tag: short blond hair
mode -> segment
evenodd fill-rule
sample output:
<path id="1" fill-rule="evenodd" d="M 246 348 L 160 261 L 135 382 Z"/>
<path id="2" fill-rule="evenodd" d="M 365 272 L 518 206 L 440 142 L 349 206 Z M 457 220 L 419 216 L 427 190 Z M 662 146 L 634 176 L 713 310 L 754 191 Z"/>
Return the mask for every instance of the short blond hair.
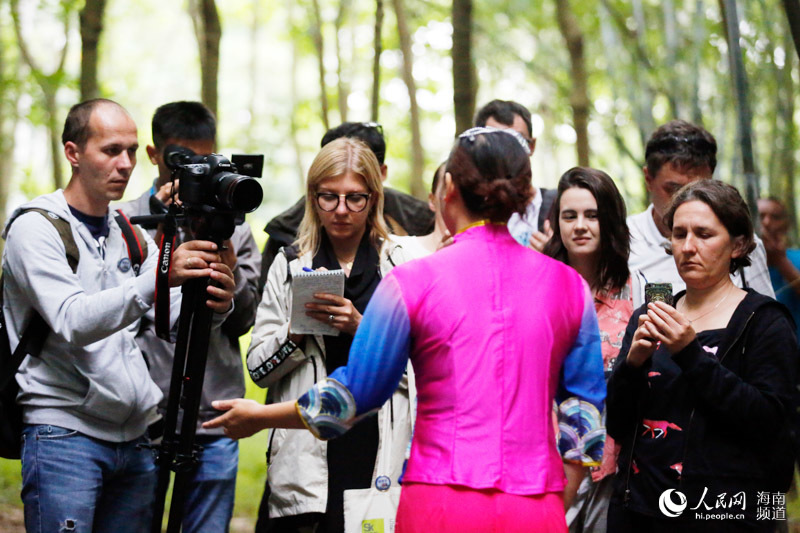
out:
<path id="1" fill-rule="evenodd" d="M 354 138 L 339 138 L 325 145 L 316 156 L 308 171 L 305 208 L 305 215 L 299 227 L 298 237 L 294 244 L 298 245 L 300 256 L 310 251 L 314 256 L 319 250 L 321 239 L 321 221 L 317 212 L 316 194 L 319 183 L 325 179 L 346 174 L 349 171 L 361 177 L 364 181 L 370 194 L 371 205 L 367 220 L 367 228 L 371 243 L 376 249 L 380 249 L 381 243 L 388 238 L 388 231 L 383 217 L 384 197 L 380 167 L 376 156 L 366 144 Z"/>

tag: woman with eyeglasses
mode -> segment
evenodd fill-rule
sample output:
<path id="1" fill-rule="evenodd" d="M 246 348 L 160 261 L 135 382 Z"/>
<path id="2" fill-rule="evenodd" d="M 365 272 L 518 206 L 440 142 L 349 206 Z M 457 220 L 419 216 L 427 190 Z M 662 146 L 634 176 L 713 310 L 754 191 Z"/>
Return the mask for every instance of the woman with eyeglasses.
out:
<path id="1" fill-rule="evenodd" d="M 317 382 L 347 364 L 350 347 L 367 305 L 381 279 L 395 265 L 405 261 L 401 248 L 389 240 L 383 217 L 383 194 L 379 164 L 373 152 L 362 142 L 349 138 L 340 138 L 324 146 L 314 160 L 308 172 L 305 214 L 295 244 L 282 249 L 272 265 L 257 314 L 247 361 L 251 377 L 259 386 L 268 387 L 268 403 L 295 399 Z M 267 531 L 289 532 L 309 529 L 319 532 L 343 532 L 343 491 L 371 487 L 379 443 L 378 417 L 370 417 L 343 438 L 327 442 L 318 440 L 310 433 L 277 429 L 271 432 L 268 445 L 269 521 Z M 320 303 L 306 305 L 307 314 L 340 330 L 339 336 L 297 335 L 290 333 L 291 278 L 299 272 L 311 269 L 344 270 L 346 277 L 344 295 L 315 294 Z M 411 430 L 407 387 L 405 383 L 383 408 L 392 410 L 392 481 L 397 484 Z"/>
<path id="2" fill-rule="evenodd" d="M 589 288 L 579 274 L 564 264 L 516 243 L 505 224 L 512 212 L 523 212 L 531 196 L 531 170 L 523 139 L 514 131 L 478 127 L 462 134 L 450 154 L 440 194 L 443 221 L 454 236 L 454 243 L 428 256 L 397 267 L 380 283 L 354 341 L 347 366 L 315 385 L 298 400 L 265 406 L 246 400 L 215 402 L 215 407 L 229 412 L 206 424 L 210 427 L 224 426 L 227 435 L 238 439 L 266 427 L 305 428 L 332 443 L 385 402 L 400 382 L 409 357 L 414 367 L 418 393 L 416 426 L 397 515 L 397 532 L 566 532 L 562 494 L 566 484 L 561 457 L 594 464 L 602 450 L 604 432 L 599 421 L 605 392 L 597 321 Z M 557 450 L 551 415 L 553 398 L 568 404 L 570 430 Z"/>

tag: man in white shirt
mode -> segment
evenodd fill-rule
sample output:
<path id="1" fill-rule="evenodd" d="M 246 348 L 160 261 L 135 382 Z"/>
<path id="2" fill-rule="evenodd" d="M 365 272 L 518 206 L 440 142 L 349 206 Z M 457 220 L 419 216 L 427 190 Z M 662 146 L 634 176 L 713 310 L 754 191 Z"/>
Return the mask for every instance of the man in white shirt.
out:
<path id="1" fill-rule="evenodd" d="M 629 264 L 634 283 L 634 307 L 644 304 L 644 283 L 649 282 L 670 282 L 675 294 L 686 287 L 679 275 L 672 256 L 666 253 L 670 232 L 662 220 L 673 195 L 685 184 L 701 179 L 711 179 L 716 165 L 717 144 L 713 136 L 703 128 L 682 120 L 674 120 L 657 129 L 649 139 L 646 148 L 646 164 L 643 169 L 651 203 L 645 211 L 627 218 L 627 222 L 631 236 L 631 246 Z M 750 287 L 763 294 L 774 297 L 766 261 L 766 253 L 762 242 L 756 237 L 757 247 L 750 255 L 751 265 L 738 270 L 732 277 L 738 287 Z"/>
<path id="2" fill-rule="evenodd" d="M 545 222 L 557 193 L 556 189 L 542 189 L 532 185 L 534 194 L 526 209 L 526 213 L 521 216 L 515 212 L 508 221 L 509 232 L 517 241 L 526 246 L 532 245 L 540 250 L 549 238 L 545 233 Z M 493 100 L 484 106 L 475 114 L 474 126 L 486 126 L 504 129 L 512 129 L 520 133 L 527 143 L 531 157 L 536 145 L 536 139 L 532 137 L 531 126 L 531 113 L 522 105 L 513 101 Z"/>

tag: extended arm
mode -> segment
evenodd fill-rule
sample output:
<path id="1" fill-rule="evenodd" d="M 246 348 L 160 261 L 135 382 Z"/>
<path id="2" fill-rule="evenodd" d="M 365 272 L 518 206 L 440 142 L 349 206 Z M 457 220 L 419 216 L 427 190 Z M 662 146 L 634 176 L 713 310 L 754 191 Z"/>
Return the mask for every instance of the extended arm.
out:
<path id="1" fill-rule="evenodd" d="M 410 324 L 406 308 L 395 279 L 391 275 L 382 281 L 369 303 L 352 345 L 347 366 L 338 368 L 330 377 L 319 382 L 296 402 L 287 402 L 266 406 L 260 406 L 244 400 L 216 402 L 215 407 L 229 412 L 203 425 L 207 428 L 224 426 L 227 435 L 233 438 L 241 438 L 270 427 L 306 427 L 320 438 L 331 438 L 346 432 L 358 418 L 380 407 L 397 388 L 408 360 Z"/>

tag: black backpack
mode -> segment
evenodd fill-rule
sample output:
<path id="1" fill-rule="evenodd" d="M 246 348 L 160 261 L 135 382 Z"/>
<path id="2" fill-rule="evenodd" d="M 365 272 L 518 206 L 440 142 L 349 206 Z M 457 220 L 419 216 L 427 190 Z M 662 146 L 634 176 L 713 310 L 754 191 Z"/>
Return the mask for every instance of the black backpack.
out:
<path id="1" fill-rule="evenodd" d="M 23 426 L 21 406 L 17 404 L 16 399 L 19 389 L 15 376 L 20 365 L 28 355 L 38 357 L 51 329 L 38 312 L 34 311 L 30 321 L 23 331 L 16 349 L 12 354 L 2 307 L 3 301 L 3 277 L 0 275 L 0 457 L 8 459 L 20 459 L 20 439 Z M 129 257 L 136 273 L 148 255 L 143 233 L 140 228 L 133 226 L 121 211 L 117 210 L 115 218 L 122 231 L 128 250 Z M 64 243 L 67 260 L 74 274 L 78 270 L 79 252 L 68 221 L 45 209 L 31 208 L 22 211 L 34 211 L 39 213 L 52 223 Z"/>

